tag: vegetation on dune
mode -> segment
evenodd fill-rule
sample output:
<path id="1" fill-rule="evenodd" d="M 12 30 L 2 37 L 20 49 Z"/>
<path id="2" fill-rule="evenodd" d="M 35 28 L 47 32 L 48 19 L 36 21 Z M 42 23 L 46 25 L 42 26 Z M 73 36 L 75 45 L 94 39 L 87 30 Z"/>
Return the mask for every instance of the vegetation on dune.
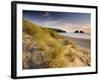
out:
<path id="1" fill-rule="evenodd" d="M 73 43 L 72 43 L 64 38 L 64 37 L 60 35 L 55 31 L 51 29 L 45 28 L 42 27 L 34 24 L 26 20 L 23 20 L 23 67 L 24 69 L 43 68 L 47 68 L 51 67 L 49 68 L 56 67 L 64 67 L 68 66 L 68 59 L 71 59 L 69 60 L 74 61 L 76 56 L 73 52 L 67 53 L 66 47 L 67 45 L 71 45 L 74 46 Z M 65 55 L 66 53 L 66 57 Z M 67 58 L 64 58 L 65 57 Z"/>
<path id="2" fill-rule="evenodd" d="M 64 38 L 59 35 L 54 31 L 50 29 L 49 30 L 45 28 L 43 28 L 34 24 L 31 23 L 25 20 L 23 22 L 23 29 L 24 35 L 27 34 L 31 36 L 32 36 L 32 41 L 30 41 L 31 44 L 26 44 L 25 48 L 26 47 L 29 48 L 34 47 L 32 48 L 36 47 L 40 49 L 42 52 L 43 50 L 44 56 L 43 54 L 45 61 L 49 62 L 53 60 L 51 59 L 54 59 L 58 56 L 63 52 L 65 48 L 64 47 L 61 43 L 58 43 L 60 42 L 55 39 L 58 38 L 62 39 Z M 34 46 L 32 46 L 32 43 L 34 43 L 34 42 L 38 43 Z"/>

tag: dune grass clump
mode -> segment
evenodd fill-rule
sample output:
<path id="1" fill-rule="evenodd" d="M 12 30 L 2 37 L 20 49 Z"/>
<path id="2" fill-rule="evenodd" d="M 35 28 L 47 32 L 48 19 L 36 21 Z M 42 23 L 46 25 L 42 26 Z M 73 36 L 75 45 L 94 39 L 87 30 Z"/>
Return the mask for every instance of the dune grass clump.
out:
<path id="1" fill-rule="evenodd" d="M 73 44 L 67 40 L 64 40 L 64 45 Z"/>
<path id="2" fill-rule="evenodd" d="M 75 60 L 76 56 L 76 54 L 72 52 L 68 53 L 67 52 L 66 57 L 72 62 Z"/>
<path id="3" fill-rule="evenodd" d="M 32 62 L 34 62 L 34 60 L 36 61 L 35 57 L 32 55 L 35 54 L 35 56 L 39 56 L 39 58 L 41 53 L 41 60 L 42 58 L 44 59 L 39 61 L 42 61 L 39 63 L 47 63 L 46 66 L 51 67 L 60 67 L 67 66 L 67 62 L 62 58 L 59 56 L 63 55 L 63 54 L 66 49 L 65 45 L 72 44 L 72 43 L 64 39 L 64 37 L 58 34 L 58 33 L 51 29 L 47 29 L 37 25 L 33 24 L 30 22 L 26 20 L 23 20 L 23 35 L 25 36 L 26 34 L 30 36 L 32 36 L 27 40 L 31 42 L 27 43 L 25 43 L 25 39 L 27 38 L 23 38 L 24 40 L 23 44 L 24 46 L 24 50 L 26 50 L 22 52 L 26 52 L 22 55 L 24 55 L 23 62 L 25 67 L 27 65 L 28 67 L 29 60 Z M 29 52 L 29 50 L 27 50 L 31 47 L 28 48 L 28 46 L 31 46 L 32 49 L 35 49 L 35 47 L 37 51 Z M 74 59 L 73 54 L 69 54 L 69 55 L 72 60 Z M 59 40 L 59 39 L 65 43 L 63 45 Z M 37 54 L 34 53 L 39 53 Z M 36 64 L 35 62 L 34 64 Z M 32 44 L 29 44 L 30 43 Z M 36 45 L 33 45 L 34 44 Z"/>

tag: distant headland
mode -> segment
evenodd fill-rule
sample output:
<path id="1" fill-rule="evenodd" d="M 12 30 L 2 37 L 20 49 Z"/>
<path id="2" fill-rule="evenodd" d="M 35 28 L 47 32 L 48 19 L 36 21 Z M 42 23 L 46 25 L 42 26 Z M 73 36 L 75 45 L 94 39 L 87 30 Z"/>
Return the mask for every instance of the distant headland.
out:
<path id="1" fill-rule="evenodd" d="M 83 31 L 76 30 L 76 31 L 73 32 L 75 33 L 86 33 Z"/>

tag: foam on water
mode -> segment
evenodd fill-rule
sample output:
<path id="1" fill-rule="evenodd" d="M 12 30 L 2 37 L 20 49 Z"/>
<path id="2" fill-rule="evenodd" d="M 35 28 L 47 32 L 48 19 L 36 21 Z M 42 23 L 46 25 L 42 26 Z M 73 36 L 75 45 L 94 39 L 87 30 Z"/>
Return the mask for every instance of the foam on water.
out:
<path id="1" fill-rule="evenodd" d="M 85 39 L 90 39 L 91 37 L 90 33 L 59 33 L 60 35 L 65 36 L 78 38 Z"/>

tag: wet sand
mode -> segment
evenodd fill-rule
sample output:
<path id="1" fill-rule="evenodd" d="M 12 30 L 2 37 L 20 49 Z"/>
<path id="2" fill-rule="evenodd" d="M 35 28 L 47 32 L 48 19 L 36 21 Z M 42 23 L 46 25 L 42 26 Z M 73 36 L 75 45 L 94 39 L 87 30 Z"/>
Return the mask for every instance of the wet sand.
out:
<path id="1" fill-rule="evenodd" d="M 90 46 L 91 40 L 90 39 L 86 39 L 76 38 L 70 37 L 66 37 L 66 39 L 72 42 L 78 47 L 89 52 L 90 54 L 90 52 L 91 44 Z"/>

